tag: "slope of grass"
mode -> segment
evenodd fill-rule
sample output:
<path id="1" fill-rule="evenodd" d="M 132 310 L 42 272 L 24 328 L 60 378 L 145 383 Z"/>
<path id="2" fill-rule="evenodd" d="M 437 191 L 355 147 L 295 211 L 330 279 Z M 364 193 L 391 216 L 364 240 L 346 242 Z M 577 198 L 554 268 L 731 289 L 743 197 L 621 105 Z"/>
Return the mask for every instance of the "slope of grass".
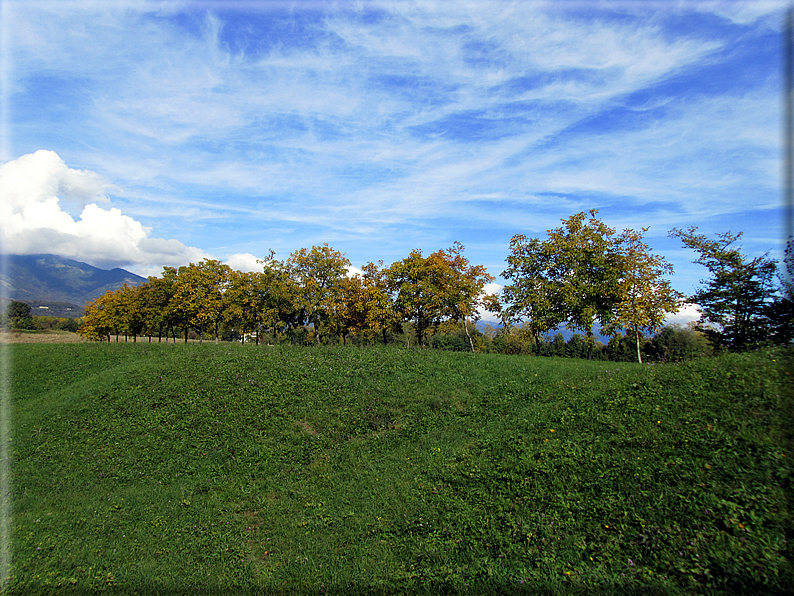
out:
<path id="1" fill-rule="evenodd" d="M 784 593 L 791 584 L 790 431 L 778 415 L 785 369 L 778 351 L 720 357 L 681 365 L 656 366 L 392 349 L 131 344 L 11 345 L 13 412 L 13 559 L 8 594 L 173 593 L 223 594 L 490 593 L 659 593 Z"/>

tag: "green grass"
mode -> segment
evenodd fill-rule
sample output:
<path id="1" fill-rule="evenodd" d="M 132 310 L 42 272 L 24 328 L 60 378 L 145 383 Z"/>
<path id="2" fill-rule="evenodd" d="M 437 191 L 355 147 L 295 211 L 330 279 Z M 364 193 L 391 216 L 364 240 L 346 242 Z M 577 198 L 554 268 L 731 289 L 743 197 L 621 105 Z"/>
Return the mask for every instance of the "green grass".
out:
<path id="1" fill-rule="evenodd" d="M 126 344 L 11 345 L 13 412 L 13 559 L 7 594 L 315 594 L 502 593 L 783 594 L 791 585 L 791 406 L 782 351 L 730 355 L 679 365 L 638 366 L 633 364 L 395 349 L 310 348 L 130 343 Z"/>

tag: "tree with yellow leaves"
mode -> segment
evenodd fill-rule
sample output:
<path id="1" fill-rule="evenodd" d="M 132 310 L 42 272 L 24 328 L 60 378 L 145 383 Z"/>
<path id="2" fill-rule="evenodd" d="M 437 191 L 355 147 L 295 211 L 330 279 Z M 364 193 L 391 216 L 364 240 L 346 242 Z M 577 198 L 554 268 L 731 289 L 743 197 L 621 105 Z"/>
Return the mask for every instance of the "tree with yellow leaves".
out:
<path id="1" fill-rule="evenodd" d="M 634 337 L 638 361 L 642 363 L 640 341 L 643 330 L 651 334 L 662 327 L 667 313 L 675 312 L 680 308 L 684 295 L 672 288 L 669 281 L 663 276 L 673 274 L 673 268 L 662 256 L 654 255 L 643 239 L 648 227 L 639 232 L 627 228 L 615 241 L 615 251 L 618 257 L 620 272 L 618 287 L 619 299 L 616 304 L 614 316 L 603 331 L 615 335 L 620 328 L 627 331 Z"/>
<path id="2" fill-rule="evenodd" d="M 110 291 L 86 303 L 85 313 L 82 319 L 82 324 L 76 333 L 87 339 L 95 341 L 102 341 L 106 339 L 109 343 L 111 334 L 116 333 L 119 327 L 117 312 L 117 296 L 113 291 Z"/>
<path id="3" fill-rule="evenodd" d="M 321 326 L 328 322 L 341 301 L 342 282 L 351 263 L 343 254 L 325 243 L 321 246 L 314 246 L 310 249 L 303 248 L 291 254 L 286 265 L 290 275 L 300 288 L 297 304 L 303 311 L 307 322 L 313 326 L 316 344 L 320 343 Z"/>
<path id="4" fill-rule="evenodd" d="M 419 249 L 412 251 L 408 257 L 393 264 L 387 272 L 389 287 L 394 297 L 395 310 L 405 320 L 414 324 L 418 342 L 423 346 L 429 329 L 437 327 L 443 319 L 465 322 L 467 318 L 475 316 L 484 285 L 493 279 L 482 266 L 471 266 L 463 254 L 464 246 L 456 241 L 453 247 L 433 253 L 425 258 Z"/>
<path id="5" fill-rule="evenodd" d="M 229 266 L 219 261 L 210 259 L 205 259 L 197 264 L 191 263 L 178 269 L 174 290 L 173 299 L 185 320 L 199 331 L 200 343 L 203 339 L 204 331 L 209 327 L 213 328 L 215 343 L 219 340 L 218 333 L 223 314 L 229 303 L 222 298 L 224 293 L 228 287 L 231 271 Z"/>

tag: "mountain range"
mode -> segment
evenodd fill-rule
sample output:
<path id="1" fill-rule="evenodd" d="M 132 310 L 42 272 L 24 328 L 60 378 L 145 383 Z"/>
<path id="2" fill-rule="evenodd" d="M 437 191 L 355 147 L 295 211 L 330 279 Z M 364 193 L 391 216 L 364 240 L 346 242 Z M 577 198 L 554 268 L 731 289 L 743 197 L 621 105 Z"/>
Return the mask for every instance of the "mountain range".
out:
<path id="1" fill-rule="evenodd" d="M 73 317 L 82 316 L 85 302 L 93 300 L 109 291 L 114 291 L 124 285 L 137 286 L 147 281 L 145 278 L 120 268 L 104 270 L 85 263 L 50 254 L 38 254 L 36 255 L 6 255 L 6 270 L 0 272 L 0 293 L 6 301 L 15 300 L 27 303 L 33 308 L 31 314 L 65 317 Z"/>

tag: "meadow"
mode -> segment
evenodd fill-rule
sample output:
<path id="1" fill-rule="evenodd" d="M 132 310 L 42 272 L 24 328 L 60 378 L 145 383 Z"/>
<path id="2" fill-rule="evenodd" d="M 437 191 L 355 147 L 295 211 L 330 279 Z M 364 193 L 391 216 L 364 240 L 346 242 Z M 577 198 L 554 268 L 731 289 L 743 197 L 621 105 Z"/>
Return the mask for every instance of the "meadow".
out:
<path id="1" fill-rule="evenodd" d="M 654 365 L 388 348 L 257 346 L 233 344 L 10 344 L 12 412 L 12 563 L 5 594 L 505 594 L 785 594 L 794 583 L 792 503 L 792 353 L 776 349 L 706 358 L 686 363 Z"/>

